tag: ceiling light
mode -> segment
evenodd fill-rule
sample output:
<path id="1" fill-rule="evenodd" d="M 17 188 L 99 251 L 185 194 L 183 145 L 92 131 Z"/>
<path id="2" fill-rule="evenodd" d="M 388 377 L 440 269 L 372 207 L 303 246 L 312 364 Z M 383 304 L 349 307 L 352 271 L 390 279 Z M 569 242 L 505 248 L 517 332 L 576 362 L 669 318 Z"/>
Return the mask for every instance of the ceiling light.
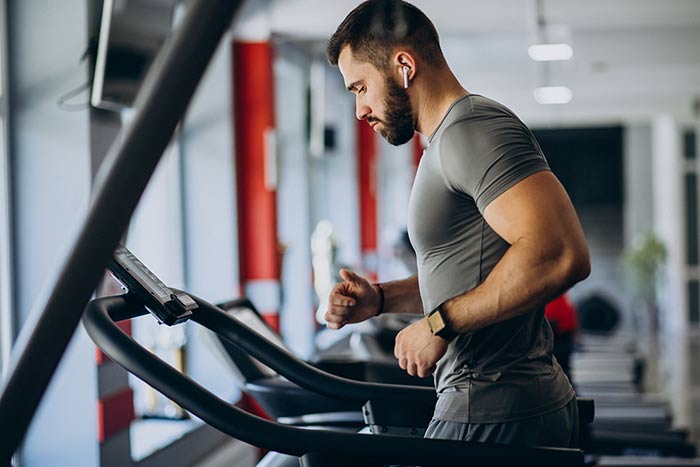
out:
<path id="1" fill-rule="evenodd" d="M 528 50 L 528 53 L 531 58 L 536 61 L 563 61 L 570 60 L 573 55 L 573 50 L 571 46 L 565 43 L 559 43 L 557 44 L 538 44 L 530 46 Z"/>
<path id="2" fill-rule="evenodd" d="M 533 94 L 536 101 L 541 104 L 566 104 L 570 102 L 573 96 L 572 92 L 567 86 L 543 86 L 535 89 Z"/>

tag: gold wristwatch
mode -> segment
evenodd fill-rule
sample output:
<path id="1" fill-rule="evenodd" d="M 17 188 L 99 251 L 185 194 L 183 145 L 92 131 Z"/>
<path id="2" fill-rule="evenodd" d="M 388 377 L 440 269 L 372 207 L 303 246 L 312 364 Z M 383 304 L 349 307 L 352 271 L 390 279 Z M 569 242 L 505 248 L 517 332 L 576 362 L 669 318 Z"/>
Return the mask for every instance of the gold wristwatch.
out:
<path id="1" fill-rule="evenodd" d="M 427 319 L 429 327 L 433 335 L 440 337 L 448 341 L 454 339 L 457 335 L 449 326 L 440 305 L 438 307 L 428 314 Z"/>

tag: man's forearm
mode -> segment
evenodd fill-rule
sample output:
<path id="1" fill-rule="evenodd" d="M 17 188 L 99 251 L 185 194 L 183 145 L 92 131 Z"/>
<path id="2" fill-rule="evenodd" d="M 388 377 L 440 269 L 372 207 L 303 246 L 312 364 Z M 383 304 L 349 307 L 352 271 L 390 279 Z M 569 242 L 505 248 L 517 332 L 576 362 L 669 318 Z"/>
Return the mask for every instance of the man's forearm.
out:
<path id="1" fill-rule="evenodd" d="M 589 272 L 588 257 L 582 253 L 571 251 L 552 256 L 539 250 L 539 248 L 524 240 L 511 247 L 484 282 L 472 291 L 449 300 L 443 304 L 443 309 L 452 329 L 459 333 L 471 332 L 518 316 L 545 304 L 587 276 Z"/>
<path id="2" fill-rule="evenodd" d="M 423 314 L 423 309 L 419 290 L 417 274 L 405 279 L 383 283 L 380 284 L 384 292 L 384 309 L 383 313 L 404 313 Z"/>

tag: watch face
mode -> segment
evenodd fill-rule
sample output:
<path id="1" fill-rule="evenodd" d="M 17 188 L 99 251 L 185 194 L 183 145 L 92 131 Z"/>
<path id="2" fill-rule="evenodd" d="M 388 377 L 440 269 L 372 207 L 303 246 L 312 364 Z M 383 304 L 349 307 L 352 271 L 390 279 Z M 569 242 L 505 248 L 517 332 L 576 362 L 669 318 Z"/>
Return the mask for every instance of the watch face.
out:
<path id="1" fill-rule="evenodd" d="M 428 321 L 432 334 L 436 334 L 443 330 L 446 326 L 441 313 L 440 314 L 440 310 L 436 310 L 428 316 Z"/>

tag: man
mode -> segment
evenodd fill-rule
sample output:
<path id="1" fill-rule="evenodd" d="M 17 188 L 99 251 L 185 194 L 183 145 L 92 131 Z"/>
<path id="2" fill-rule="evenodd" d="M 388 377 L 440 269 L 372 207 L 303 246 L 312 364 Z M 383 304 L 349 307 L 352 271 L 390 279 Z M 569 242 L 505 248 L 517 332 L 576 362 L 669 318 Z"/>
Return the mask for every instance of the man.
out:
<path id="1" fill-rule="evenodd" d="M 523 123 L 504 105 L 465 90 L 448 67 L 441 50 L 437 33 L 431 22 L 418 8 L 398 0 L 379 0 L 362 3 L 348 15 L 331 38 L 327 51 L 330 64 L 337 64 L 348 89 L 355 94 L 357 119 L 365 120 L 394 146 L 408 142 L 416 130 L 429 138 L 428 146 L 419 166 L 410 199 L 408 231 L 417 255 L 418 275 L 399 281 L 375 284 L 347 270 L 340 271 L 344 282 L 334 285 L 325 317 L 332 330 L 384 313 L 423 313 L 428 315 L 397 334 L 394 353 L 408 374 L 426 377 L 434 372 L 438 401 L 426 436 L 430 437 L 528 445 L 568 446 L 576 442 L 577 414 L 573 389 L 552 354 L 552 331 L 544 317 L 544 304 L 590 274 L 589 256 L 581 226 L 566 192 L 550 170 L 535 139 Z"/>

